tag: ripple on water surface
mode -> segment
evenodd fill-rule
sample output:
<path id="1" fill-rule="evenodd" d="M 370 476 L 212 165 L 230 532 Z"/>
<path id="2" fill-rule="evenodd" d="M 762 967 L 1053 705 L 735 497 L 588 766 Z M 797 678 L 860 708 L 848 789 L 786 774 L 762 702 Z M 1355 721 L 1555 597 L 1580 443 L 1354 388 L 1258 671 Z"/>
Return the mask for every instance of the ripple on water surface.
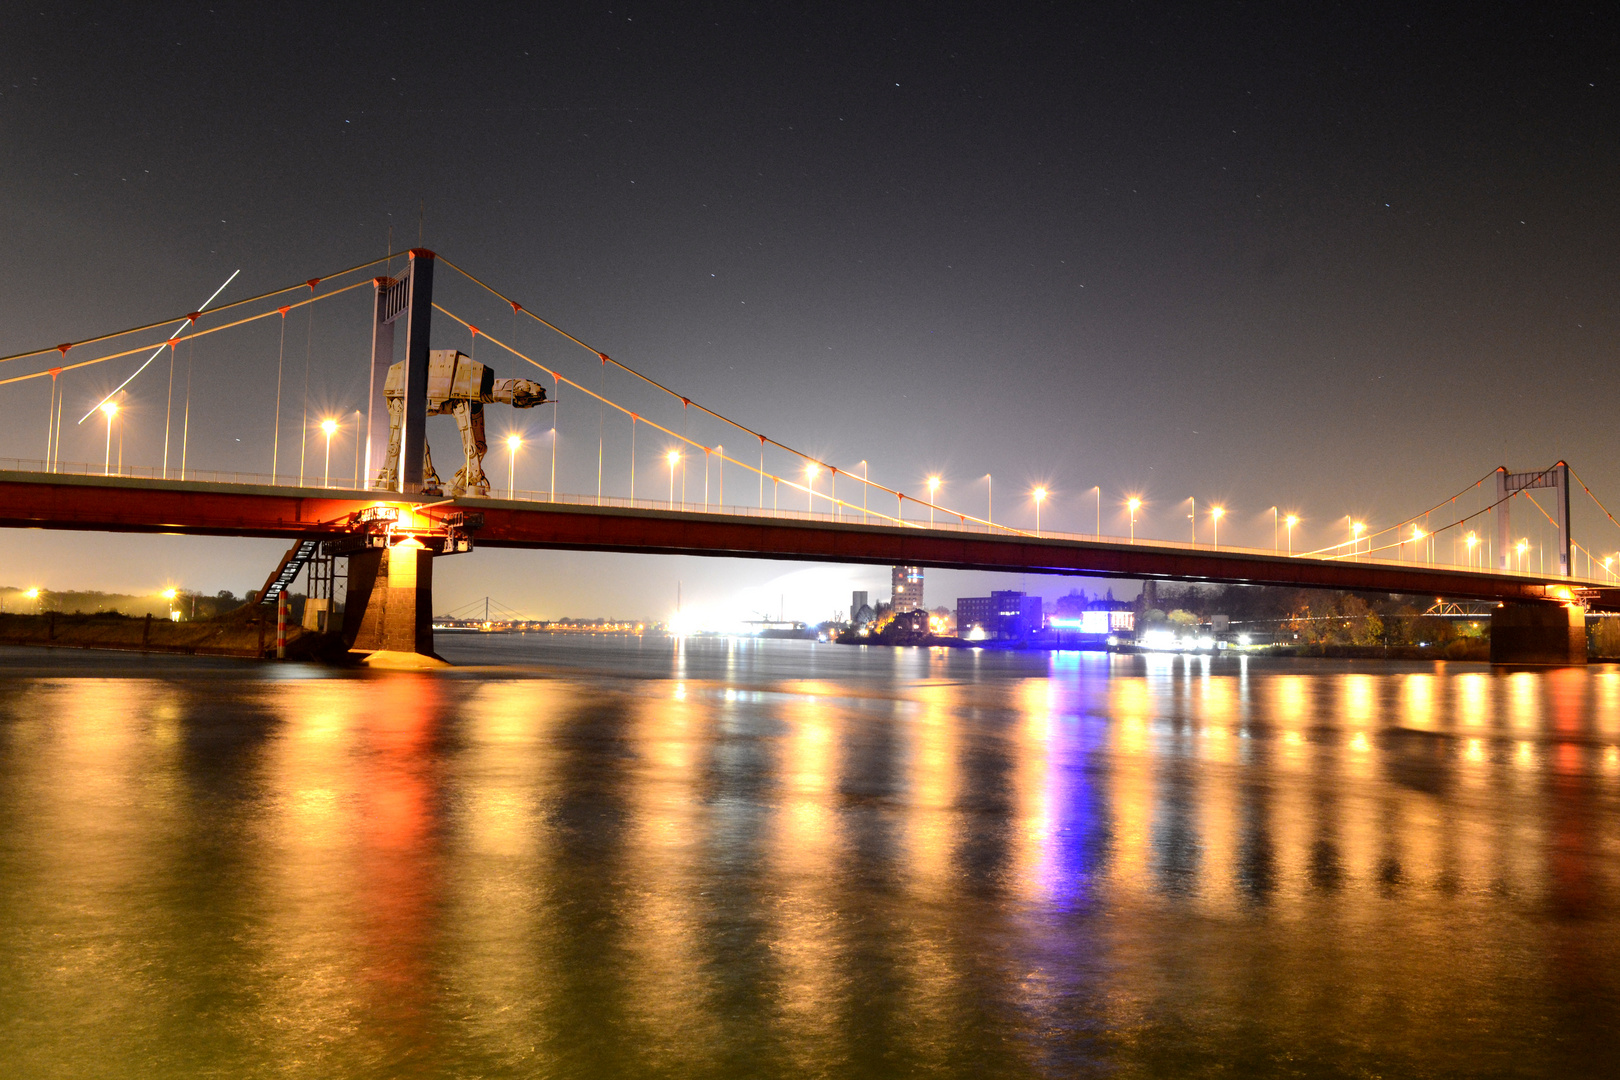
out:
<path id="1" fill-rule="evenodd" d="M 309 667 L 0 649 L 0 1071 L 12 1076 L 330 1076 L 1155 1075 L 1602 1075 L 1620 1058 L 1616 856 L 1620 841 L 1620 669 L 1503 671 L 1467 666 L 844 648 L 793 642 L 445 638 L 440 649 L 461 667 L 441 674 L 338 674 Z"/>

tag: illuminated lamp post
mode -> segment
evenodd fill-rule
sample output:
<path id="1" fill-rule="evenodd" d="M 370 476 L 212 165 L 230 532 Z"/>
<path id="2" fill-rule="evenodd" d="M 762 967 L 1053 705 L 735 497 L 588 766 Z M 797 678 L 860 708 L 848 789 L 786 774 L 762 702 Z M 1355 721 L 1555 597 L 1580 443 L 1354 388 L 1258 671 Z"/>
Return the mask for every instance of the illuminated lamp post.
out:
<path id="1" fill-rule="evenodd" d="M 863 523 L 867 518 L 867 497 L 869 485 L 868 480 L 869 465 L 865 459 L 858 463 L 862 466 L 863 494 L 863 501 L 862 505 L 863 511 Z"/>
<path id="2" fill-rule="evenodd" d="M 1353 521 L 1347 517 L 1351 534 L 1352 550 L 1352 556 L 1355 557 L 1359 555 L 1359 539 L 1365 528 L 1363 523 Z"/>
<path id="3" fill-rule="evenodd" d="M 1467 551 L 1467 565 L 1471 568 L 1473 567 L 1474 549 L 1478 542 L 1477 534 L 1471 531 L 1465 536 L 1464 540 Z"/>
<path id="4" fill-rule="evenodd" d="M 934 525 L 935 499 L 942 480 L 937 476 L 930 476 L 927 481 L 930 494 L 930 525 Z"/>
<path id="5" fill-rule="evenodd" d="M 1517 544 L 1515 548 L 1518 558 L 1517 569 L 1522 572 L 1522 562 L 1524 553 L 1527 551 L 1528 545 L 1527 540 L 1521 539 Z"/>
<path id="6" fill-rule="evenodd" d="M 1414 562 L 1416 562 L 1421 549 L 1421 542 L 1427 534 L 1420 528 L 1414 525 L 1413 541 L 1414 545 Z"/>
<path id="7" fill-rule="evenodd" d="M 1127 500 L 1127 506 L 1130 516 L 1130 542 L 1134 544 L 1134 527 L 1136 518 L 1136 514 L 1143 502 L 1137 497 L 1132 497 Z"/>
<path id="8" fill-rule="evenodd" d="M 1224 508 L 1217 506 L 1211 509 L 1213 537 L 1213 549 L 1218 551 L 1218 527 L 1219 521 L 1224 514 Z"/>
<path id="9" fill-rule="evenodd" d="M 104 476 L 110 475 L 110 461 L 111 429 L 114 417 L 118 411 L 118 405 L 111 401 L 104 401 L 100 407 L 106 418 L 106 451 L 104 461 Z"/>
<path id="10" fill-rule="evenodd" d="M 1602 564 L 1607 574 L 1613 576 L 1612 572 L 1610 569 L 1614 556 L 1607 556 L 1602 559 Z"/>
<path id="11" fill-rule="evenodd" d="M 1045 487 L 1037 487 L 1032 494 L 1035 505 L 1035 531 L 1038 538 L 1040 535 L 1040 513 L 1042 504 L 1047 494 Z"/>
<path id="12" fill-rule="evenodd" d="M 993 528 L 993 476 L 988 472 L 985 477 L 987 484 L 987 527 Z"/>
<path id="13" fill-rule="evenodd" d="M 338 426 L 334 419 L 329 418 L 322 421 L 320 426 L 325 436 L 325 460 L 323 478 L 323 487 L 330 487 L 330 454 L 332 437 Z"/>
<path id="14" fill-rule="evenodd" d="M 1297 515 L 1290 514 L 1286 516 L 1285 521 L 1287 536 L 1287 547 L 1288 553 L 1291 557 L 1292 551 L 1292 531 L 1294 527 L 1300 520 Z"/>
<path id="15" fill-rule="evenodd" d="M 673 509 L 673 501 L 675 468 L 681 457 L 678 451 L 672 450 L 667 453 L 666 457 L 669 467 L 669 493 L 668 504 L 670 509 Z"/>
<path id="16" fill-rule="evenodd" d="M 522 442 L 521 436 L 512 434 L 507 437 L 506 442 L 509 452 L 509 475 L 508 496 L 509 500 L 515 499 L 515 455 Z"/>
<path id="17" fill-rule="evenodd" d="M 814 462 L 806 465 L 807 487 L 807 510 L 813 513 L 814 487 L 815 480 L 820 470 Z"/>

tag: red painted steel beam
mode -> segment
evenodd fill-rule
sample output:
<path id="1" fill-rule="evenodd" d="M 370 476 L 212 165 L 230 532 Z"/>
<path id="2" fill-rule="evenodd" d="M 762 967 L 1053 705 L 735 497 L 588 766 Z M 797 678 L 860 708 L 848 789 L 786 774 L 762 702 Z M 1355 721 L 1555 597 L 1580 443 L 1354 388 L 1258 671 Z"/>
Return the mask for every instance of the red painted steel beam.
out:
<path id="1" fill-rule="evenodd" d="M 930 529 L 595 506 L 462 498 L 453 507 L 484 514 L 485 524 L 475 535 L 479 546 L 816 561 L 1283 586 L 1381 592 L 1491 601 L 1542 601 L 1556 582 L 1474 571 L 1165 547 L 1146 542 L 1134 544 L 964 533 Z M 281 538 L 340 533 L 350 513 L 383 502 L 405 506 L 438 500 L 360 497 L 317 490 L 0 472 L 0 526 Z"/>
<path id="2" fill-rule="evenodd" d="M 318 490 L 137 480 L 0 472 L 0 526 L 119 532 L 150 532 L 251 537 L 291 538 L 341 532 L 349 514 L 379 501 L 325 493 Z"/>
<path id="3" fill-rule="evenodd" d="M 937 568 L 1050 573 L 1137 579 L 1153 578 L 1432 595 L 1458 599 L 1538 601 L 1547 599 L 1546 582 L 1422 566 L 1399 566 L 1171 548 L 1144 543 L 1131 544 L 966 534 L 951 531 L 659 511 L 563 506 L 535 509 L 523 504 L 460 499 L 457 506 L 477 507 L 486 519 L 477 536 L 479 545 L 924 566 Z"/>

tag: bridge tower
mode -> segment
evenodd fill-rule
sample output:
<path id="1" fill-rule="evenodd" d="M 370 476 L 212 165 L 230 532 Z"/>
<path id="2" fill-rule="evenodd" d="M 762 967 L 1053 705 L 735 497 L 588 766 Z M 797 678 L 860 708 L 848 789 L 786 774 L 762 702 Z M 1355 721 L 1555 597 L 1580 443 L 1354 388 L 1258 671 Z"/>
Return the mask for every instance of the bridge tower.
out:
<path id="1" fill-rule="evenodd" d="M 394 351 L 394 323 L 402 317 L 406 320 L 405 391 L 397 490 L 402 493 L 421 493 L 425 454 L 430 331 L 435 253 L 425 249 L 411 249 L 406 270 L 399 278 L 374 278 L 375 298 L 364 476 L 376 477 L 389 447 L 390 425 L 385 386 Z"/>
<path id="2" fill-rule="evenodd" d="M 1532 489 L 1545 488 L 1554 490 L 1553 516 L 1558 530 L 1558 575 L 1568 577 L 1571 573 L 1569 467 L 1566 462 L 1560 461 L 1550 468 L 1535 472 L 1513 473 L 1500 466 L 1495 472 L 1497 503 L 1496 509 L 1498 569 L 1505 571 L 1514 569 L 1511 551 L 1510 495 Z"/>
<path id="3" fill-rule="evenodd" d="M 390 444 L 390 419 L 386 394 L 388 372 L 393 363 L 396 321 L 405 320 L 404 392 L 399 465 L 395 490 L 404 495 L 422 492 L 425 459 L 430 336 L 435 253 L 421 248 L 409 250 L 406 270 L 397 278 L 376 277 L 364 475 L 377 478 Z M 392 658 L 419 657 L 434 658 L 431 619 L 433 550 L 411 539 L 382 550 L 370 549 L 350 555 L 348 604 L 345 611 L 344 636 L 357 649 Z"/>
<path id="4" fill-rule="evenodd" d="M 1587 662 L 1586 609 L 1579 603 L 1548 603 L 1507 603 L 1496 607 L 1491 616 L 1491 661 L 1496 664 L 1583 664 Z M 1497 570 L 1513 571 L 1511 520 L 1508 499 L 1515 493 L 1536 489 L 1552 489 L 1554 503 L 1551 514 L 1557 527 L 1557 574 L 1568 578 L 1572 572 L 1570 526 L 1569 466 L 1562 460 L 1546 470 L 1511 474 L 1504 466 L 1496 469 Z"/>

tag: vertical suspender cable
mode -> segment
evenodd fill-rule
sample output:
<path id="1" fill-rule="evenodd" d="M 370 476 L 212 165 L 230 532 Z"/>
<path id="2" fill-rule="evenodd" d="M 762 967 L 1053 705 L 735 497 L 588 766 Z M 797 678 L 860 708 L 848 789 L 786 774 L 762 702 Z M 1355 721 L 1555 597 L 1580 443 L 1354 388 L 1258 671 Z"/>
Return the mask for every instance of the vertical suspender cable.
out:
<path id="1" fill-rule="evenodd" d="M 279 424 L 281 409 L 285 336 L 285 320 L 289 307 L 279 308 L 281 318 L 280 341 L 278 352 L 277 384 L 274 427 L 271 482 L 274 486 L 277 482 L 279 448 Z"/>
<path id="2" fill-rule="evenodd" d="M 194 342 L 188 345 L 188 361 L 186 391 L 186 399 L 183 424 L 182 457 L 180 472 L 180 478 L 183 482 L 186 476 L 189 427 L 189 410 L 191 386 L 195 347 Z"/>
<path id="3" fill-rule="evenodd" d="M 764 466 L 765 436 L 759 436 L 760 448 L 760 464 L 758 473 L 759 477 L 759 509 L 763 511 L 763 481 L 765 473 Z"/>
<path id="4" fill-rule="evenodd" d="M 601 356 L 599 367 L 599 445 L 598 466 L 597 505 L 601 506 L 603 474 L 603 464 L 605 409 L 605 403 L 602 399 L 605 391 L 604 382 L 605 378 L 606 358 Z M 514 307 L 514 322 L 516 318 L 516 311 Z"/>
<path id="5" fill-rule="evenodd" d="M 305 454 L 307 447 L 308 424 L 307 426 L 309 376 L 312 345 L 312 329 L 314 305 L 310 304 L 306 338 L 306 365 L 304 379 L 304 398 L 301 424 L 299 485 L 303 486 L 305 471 Z M 310 284 L 310 289 L 313 297 L 314 284 Z"/>
<path id="6" fill-rule="evenodd" d="M 172 410 L 172 396 L 176 342 L 171 338 L 169 345 L 171 356 L 166 404 L 165 431 L 163 463 L 163 478 L 167 479 L 167 464 L 171 434 Z"/>
<path id="7" fill-rule="evenodd" d="M 60 433 L 61 421 L 65 403 L 65 388 L 58 396 L 56 415 L 52 471 L 54 472 L 59 461 L 60 453 Z"/>
<path id="8" fill-rule="evenodd" d="M 49 469 L 52 451 L 52 446 L 54 419 L 56 404 L 56 396 L 58 371 L 53 370 L 47 413 L 47 448 L 44 460 L 47 472 Z"/>
<path id="9" fill-rule="evenodd" d="M 634 508 L 635 498 L 635 474 L 636 452 L 636 414 L 631 413 L 632 427 L 632 448 L 630 460 L 630 506 Z"/>

